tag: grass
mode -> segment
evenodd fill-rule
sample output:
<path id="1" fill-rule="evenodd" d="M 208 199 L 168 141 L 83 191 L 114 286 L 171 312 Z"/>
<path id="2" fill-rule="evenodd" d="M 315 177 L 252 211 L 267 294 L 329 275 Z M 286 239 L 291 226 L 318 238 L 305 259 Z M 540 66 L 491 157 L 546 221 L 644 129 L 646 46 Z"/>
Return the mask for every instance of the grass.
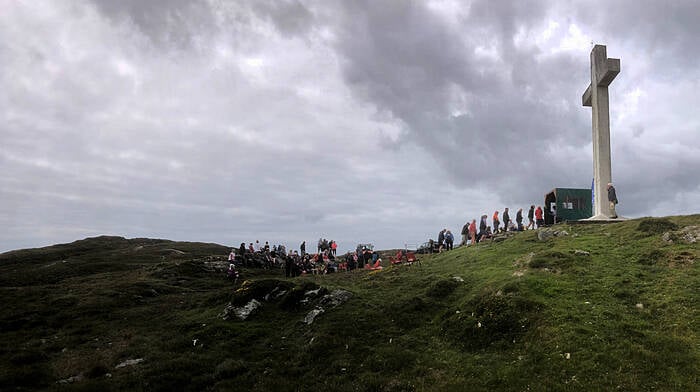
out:
<path id="1" fill-rule="evenodd" d="M 5 305 L 0 311 L 0 390 L 241 390 L 264 391 L 331 390 L 335 391 L 588 390 L 698 390 L 700 371 L 700 327 L 698 245 L 675 240 L 671 245 L 660 238 L 664 232 L 700 224 L 700 215 L 596 225 L 560 225 L 570 234 L 541 243 L 534 232 L 524 232 L 502 242 L 485 244 L 422 257 L 422 266 L 388 266 L 377 272 L 362 271 L 288 279 L 280 271 L 243 269 L 244 288 L 241 281 L 235 287 L 220 274 L 203 267 L 212 257 L 224 260 L 229 248 L 212 244 L 182 243 L 159 240 L 100 237 L 47 248 L 0 254 L 0 288 Z M 308 290 L 320 287 L 324 290 L 344 289 L 354 293 L 349 301 L 318 316 L 311 326 L 302 321 L 310 308 L 298 302 Z M 240 304 L 254 298 L 260 299 L 277 286 L 288 291 L 277 300 L 263 301 L 263 308 L 246 321 L 224 320 L 219 316 L 229 302 Z M 141 364 L 115 369 L 119 362 L 143 357 Z M 81 374 L 82 380 L 64 385 L 55 382 Z"/>

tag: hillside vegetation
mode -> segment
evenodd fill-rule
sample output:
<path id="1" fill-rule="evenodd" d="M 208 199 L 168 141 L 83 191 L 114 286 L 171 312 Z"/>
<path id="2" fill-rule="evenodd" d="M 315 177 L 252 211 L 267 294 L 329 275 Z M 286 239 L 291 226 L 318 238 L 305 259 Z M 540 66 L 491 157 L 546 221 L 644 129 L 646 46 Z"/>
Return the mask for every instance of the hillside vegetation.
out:
<path id="1" fill-rule="evenodd" d="M 519 233 L 504 240 L 422 257 L 420 265 L 386 267 L 380 271 L 361 271 L 287 279 L 281 270 L 244 269 L 235 287 L 220 270 L 230 249 L 221 245 L 112 237 L 98 237 L 45 248 L 10 252 L 0 255 L 0 390 L 103 390 L 402 391 L 557 390 L 700 391 L 700 272 L 697 240 L 700 215 L 654 219 L 648 218 L 612 224 L 556 225 L 549 231 L 553 238 L 539 240 L 537 230 Z M 224 310 L 252 303 L 253 299 L 263 305 L 243 321 Z M 351 293 L 346 302 L 328 305 L 327 296 L 339 289 Z M 309 313 L 321 305 L 325 308 L 310 322 Z"/>

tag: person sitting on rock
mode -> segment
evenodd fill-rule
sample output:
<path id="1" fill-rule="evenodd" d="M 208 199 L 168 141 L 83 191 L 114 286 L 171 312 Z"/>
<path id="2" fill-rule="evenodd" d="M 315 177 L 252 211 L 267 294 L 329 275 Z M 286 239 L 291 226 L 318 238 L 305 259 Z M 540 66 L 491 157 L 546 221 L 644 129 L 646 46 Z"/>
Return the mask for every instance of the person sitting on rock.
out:
<path id="1" fill-rule="evenodd" d="M 482 241 L 485 239 L 491 239 L 493 238 L 493 234 L 490 226 L 487 226 L 483 236 L 481 237 L 480 241 Z"/>

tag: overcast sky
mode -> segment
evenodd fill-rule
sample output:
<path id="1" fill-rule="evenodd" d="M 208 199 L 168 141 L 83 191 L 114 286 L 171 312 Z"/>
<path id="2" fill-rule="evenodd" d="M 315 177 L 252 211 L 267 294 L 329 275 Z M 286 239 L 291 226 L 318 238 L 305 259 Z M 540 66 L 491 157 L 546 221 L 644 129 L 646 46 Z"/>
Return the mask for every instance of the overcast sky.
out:
<path id="1" fill-rule="evenodd" d="M 700 22 L 699 1 L 410 1 L 150 0 L 38 1 L 0 0 L 0 251 L 49 245 L 103 234 L 236 244 L 258 240 L 297 246 L 303 240 L 313 244 L 321 236 L 339 241 L 341 252 L 368 241 L 383 249 L 422 243 L 445 227 L 458 234 L 465 221 L 507 206 L 513 211 L 543 202 L 544 193 L 555 187 L 590 188 L 592 176 L 591 109 L 581 105 L 581 97 L 590 81 L 589 57 L 593 44 L 607 44 L 608 56 L 621 59 L 621 71 L 610 87 L 612 175 L 620 199 L 619 214 L 630 217 L 688 214 L 700 212 Z"/>

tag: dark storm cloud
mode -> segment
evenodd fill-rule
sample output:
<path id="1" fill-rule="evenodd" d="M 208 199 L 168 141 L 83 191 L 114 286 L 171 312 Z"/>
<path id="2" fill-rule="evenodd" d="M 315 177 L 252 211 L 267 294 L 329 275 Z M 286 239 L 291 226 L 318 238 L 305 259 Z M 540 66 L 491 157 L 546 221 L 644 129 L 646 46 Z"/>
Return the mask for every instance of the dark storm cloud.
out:
<path id="1" fill-rule="evenodd" d="M 259 15 L 270 19 L 282 34 L 289 35 L 303 34 L 313 27 L 313 15 L 300 1 L 294 0 L 281 1 L 275 0 L 251 1 L 252 9 Z"/>
<path id="2" fill-rule="evenodd" d="M 624 0 L 615 2 L 603 1 L 595 3 L 577 4 L 575 11 L 576 17 L 584 24 L 606 36 L 615 37 L 618 43 L 632 45 L 647 56 L 659 59 L 659 65 L 664 65 L 663 72 L 669 76 L 700 66 L 700 58 L 697 54 L 697 39 L 700 35 L 700 26 L 697 22 L 700 18 L 700 7 L 696 0 L 681 0 L 666 2 L 650 0 Z"/>
<path id="3" fill-rule="evenodd" d="M 512 41 L 520 26 L 542 19 L 544 12 L 541 2 L 483 2 L 472 3 L 468 14 L 455 26 L 450 26 L 420 2 L 368 2 L 348 7 L 337 46 L 346 61 L 344 65 L 345 78 L 359 96 L 366 98 L 383 110 L 387 110 L 406 124 L 409 131 L 406 136 L 425 148 L 451 173 L 452 180 L 461 186 L 485 186 L 507 195 L 517 190 L 530 196 L 539 194 L 572 169 L 568 162 L 552 161 L 547 149 L 549 144 L 579 146 L 590 139 L 582 114 L 574 104 L 580 85 L 572 76 L 577 74 L 585 81 L 586 69 L 576 69 L 576 61 L 567 55 L 556 55 L 538 59 L 539 51 L 535 48 L 516 48 Z M 455 92 L 464 96 L 463 109 L 466 113 L 454 115 L 451 108 Z M 480 56 L 477 49 L 490 44 L 496 52 L 496 57 Z M 574 173 L 585 175 L 579 167 L 574 166 Z M 521 169 L 523 161 L 527 161 L 527 168 Z"/>
<path id="4" fill-rule="evenodd" d="M 108 0 L 91 0 L 103 14 L 119 22 L 126 20 L 137 26 L 141 32 L 155 43 L 162 47 L 173 48 L 186 48 L 195 44 L 197 39 L 207 32 L 211 33 L 215 26 L 215 16 L 211 7 L 209 7 L 206 1 L 198 0 L 165 0 L 161 1 L 123 0 L 116 1 Z"/>

